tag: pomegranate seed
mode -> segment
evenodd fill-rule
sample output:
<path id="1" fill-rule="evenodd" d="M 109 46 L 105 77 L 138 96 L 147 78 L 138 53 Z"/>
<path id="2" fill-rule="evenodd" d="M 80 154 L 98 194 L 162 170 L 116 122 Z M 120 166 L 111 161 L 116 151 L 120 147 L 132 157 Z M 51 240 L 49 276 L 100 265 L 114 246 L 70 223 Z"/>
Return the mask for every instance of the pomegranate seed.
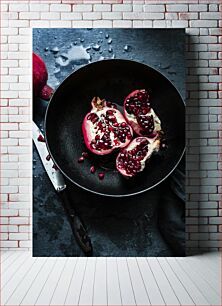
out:
<path id="1" fill-rule="evenodd" d="M 51 158 L 50 154 L 49 153 L 46 157 L 46 159 L 48 162 Z"/>
<path id="2" fill-rule="evenodd" d="M 99 179 L 102 180 L 104 179 L 105 173 L 102 172 L 98 174 Z"/>
<path id="3" fill-rule="evenodd" d="M 96 170 L 95 166 L 91 166 L 90 171 L 93 175 L 96 171 Z"/>
<path id="4" fill-rule="evenodd" d="M 83 152 L 82 155 L 84 158 L 88 158 L 89 156 L 87 152 Z"/>
<path id="5" fill-rule="evenodd" d="M 54 163 L 52 167 L 53 168 L 54 168 L 57 172 L 58 168 Z"/>
<path id="6" fill-rule="evenodd" d="M 83 156 L 78 159 L 78 163 L 80 163 L 84 162 L 84 157 Z"/>
<path id="7" fill-rule="evenodd" d="M 44 137 L 40 134 L 37 139 L 39 142 L 45 142 L 45 141 Z"/>

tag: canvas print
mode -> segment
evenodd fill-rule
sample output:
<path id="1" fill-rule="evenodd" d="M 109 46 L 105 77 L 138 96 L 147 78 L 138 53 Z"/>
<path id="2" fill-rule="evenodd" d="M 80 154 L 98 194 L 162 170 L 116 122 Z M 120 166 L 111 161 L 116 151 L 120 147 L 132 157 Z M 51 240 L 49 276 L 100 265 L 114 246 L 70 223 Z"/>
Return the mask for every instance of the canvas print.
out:
<path id="1" fill-rule="evenodd" d="M 185 43 L 185 33 L 183 29 L 93 29 L 33 29 L 33 256 L 185 256 L 185 61 L 184 57 Z"/>

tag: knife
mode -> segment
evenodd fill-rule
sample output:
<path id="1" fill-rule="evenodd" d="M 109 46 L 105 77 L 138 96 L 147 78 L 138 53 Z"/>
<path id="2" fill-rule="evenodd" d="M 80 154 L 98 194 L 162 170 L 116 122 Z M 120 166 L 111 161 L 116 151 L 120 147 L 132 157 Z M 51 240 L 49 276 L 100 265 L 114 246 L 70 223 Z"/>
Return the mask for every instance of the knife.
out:
<path id="1" fill-rule="evenodd" d="M 66 185 L 62 174 L 59 169 L 56 168 L 51 158 L 47 158 L 49 155 L 45 141 L 38 141 L 41 139 L 45 140 L 41 131 L 33 121 L 32 125 L 33 125 L 32 129 L 33 131 L 32 135 L 35 145 L 44 167 L 49 178 L 55 189 L 62 199 L 62 203 L 65 211 L 73 233 L 76 240 L 78 244 L 84 253 L 88 256 L 92 256 L 92 246 L 91 241 L 87 233 L 86 229 L 78 215 L 76 213 L 74 209 L 70 204 L 66 189 Z"/>

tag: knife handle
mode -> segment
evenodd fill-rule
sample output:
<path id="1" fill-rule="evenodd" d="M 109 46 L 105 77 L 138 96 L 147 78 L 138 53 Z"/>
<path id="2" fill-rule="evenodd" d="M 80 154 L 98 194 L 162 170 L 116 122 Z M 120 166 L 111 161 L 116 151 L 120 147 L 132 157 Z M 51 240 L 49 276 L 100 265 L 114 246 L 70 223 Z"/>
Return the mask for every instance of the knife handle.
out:
<path id="1" fill-rule="evenodd" d="M 72 229 L 72 231 L 75 237 L 78 244 L 86 256 L 92 256 L 93 251 L 91 241 L 83 224 L 83 223 L 78 216 L 74 210 L 71 206 L 68 197 L 66 189 L 63 190 L 59 192 L 59 193 L 62 199 L 63 206 L 68 218 L 68 220 Z"/>

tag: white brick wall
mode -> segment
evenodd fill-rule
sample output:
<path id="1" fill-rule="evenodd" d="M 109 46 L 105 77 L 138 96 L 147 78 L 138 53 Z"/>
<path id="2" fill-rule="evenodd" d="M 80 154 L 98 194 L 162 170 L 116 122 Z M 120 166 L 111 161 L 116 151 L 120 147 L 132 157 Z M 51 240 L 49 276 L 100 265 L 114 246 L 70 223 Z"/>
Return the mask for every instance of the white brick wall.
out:
<path id="1" fill-rule="evenodd" d="M 187 139 L 188 148 L 187 161 L 187 246 L 191 253 L 197 249 L 208 250 L 220 249 L 222 228 L 221 223 L 221 172 L 219 131 L 221 122 L 220 109 L 222 96 L 221 91 L 221 33 L 219 27 L 221 5 L 219 0 L 134 0 L 52 0 L 48 1 L 28 0 L 21 0 L 19 4 L 11 0 L 1 2 L 1 81 L 1 214 L 0 223 L 2 248 L 30 248 L 31 221 L 29 216 L 31 207 L 31 124 L 30 75 L 31 67 L 30 50 L 31 34 L 30 27 L 157 27 L 185 27 L 188 35 L 186 52 L 187 66 Z"/>

